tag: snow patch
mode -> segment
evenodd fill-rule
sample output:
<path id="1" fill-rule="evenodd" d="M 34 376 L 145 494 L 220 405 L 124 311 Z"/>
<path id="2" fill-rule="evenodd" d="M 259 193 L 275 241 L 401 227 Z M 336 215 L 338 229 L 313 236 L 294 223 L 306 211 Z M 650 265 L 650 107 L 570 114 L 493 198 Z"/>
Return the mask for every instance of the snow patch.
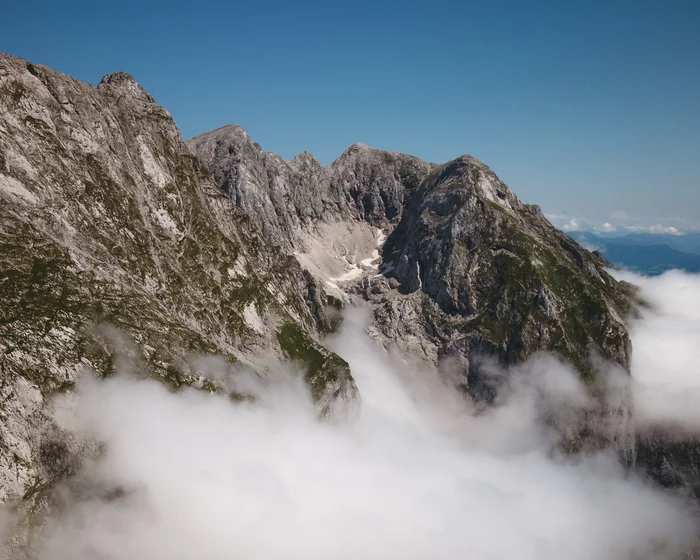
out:
<path id="1" fill-rule="evenodd" d="M 362 260 L 361 265 L 368 268 L 372 268 L 377 269 L 378 265 L 374 264 L 380 257 L 379 253 L 379 249 L 383 244 L 386 239 L 386 236 L 383 230 L 379 228 L 376 230 L 377 238 L 376 244 L 377 248 L 373 250 L 371 257 Z"/>
<path id="2" fill-rule="evenodd" d="M 359 277 L 363 275 L 363 270 L 356 265 L 348 262 L 350 270 L 337 277 L 331 277 L 329 280 L 332 282 L 342 282 L 352 280 Z"/>
<path id="3" fill-rule="evenodd" d="M 373 252 L 371 257 L 364 259 L 360 262 L 363 267 L 372 268 L 377 268 L 377 264 L 373 264 L 379 259 L 379 254 L 378 250 L 375 249 Z"/>

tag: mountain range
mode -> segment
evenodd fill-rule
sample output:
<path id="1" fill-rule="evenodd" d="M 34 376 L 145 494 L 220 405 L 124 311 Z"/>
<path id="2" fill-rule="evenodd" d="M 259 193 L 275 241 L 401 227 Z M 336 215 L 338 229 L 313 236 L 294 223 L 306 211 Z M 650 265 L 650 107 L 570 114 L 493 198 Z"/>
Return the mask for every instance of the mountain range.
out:
<path id="1" fill-rule="evenodd" d="M 81 370 L 105 377 L 121 370 L 157 379 L 175 390 L 184 386 L 229 393 L 232 400 L 249 398 L 205 374 L 204 356 L 217 355 L 221 369 L 244 367 L 263 380 L 289 375 L 288 361 L 301 367 L 320 416 L 330 418 L 350 414 L 362 400 L 347 362 L 323 345 L 323 338 L 336 329 L 345 305 L 366 305 L 371 313 L 370 334 L 381 348 L 398 348 L 405 358 L 434 369 L 453 368 L 465 398 L 487 404 L 495 399 L 499 385 L 488 369 L 518 364 L 541 351 L 551 351 L 573 366 L 585 382 L 593 382 L 592 355 L 629 372 L 632 348 L 625 320 L 638 304 L 633 288 L 609 275 L 608 251 L 590 251 L 554 227 L 536 206 L 522 203 L 488 166 L 468 155 L 440 164 L 355 143 L 326 168 L 305 151 L 290 161 L 262 150 L 239 126 L 229 125 L 184 142 L 171 116 L 127 73 L 108 74 L 96 87 L 12 56 L 0 55 L 0 397 L 0 502 L 23 501 L 32 512 L 50 504 L 50 490 L 100 450 L 56 424 L 51 411 L 52 398 L 70 393 Z M 600 433 L 628 454 L 635 441 Z M 647 466 L 651 473 L 667 457 L 650 455 Z M 578 448 L 587 436 L 578 433 Z"/>
<path id="2" fill-rule="evenodd" d="M 596 235 L 589 232 L 572 232 L 568 234 L 582 245 L 592 250 L 600 252 L 608 260 L 615 265 L 647 275 L 657 275 L 669 270 L 676 269 L 684 270 L 688 272 L 700 272 L 700 233 L 689 233 L 681 235 L 633 233 L 621 236 L 606 236 Z"/>

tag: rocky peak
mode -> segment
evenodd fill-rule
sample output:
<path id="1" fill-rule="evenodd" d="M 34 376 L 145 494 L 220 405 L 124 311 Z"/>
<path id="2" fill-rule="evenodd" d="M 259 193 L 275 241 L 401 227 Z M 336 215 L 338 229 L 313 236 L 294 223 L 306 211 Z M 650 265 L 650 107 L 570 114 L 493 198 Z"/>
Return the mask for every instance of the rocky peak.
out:
<path id="1" fill-rule="evenodd" d="M 322 279 L 376 302 L 377 329 L 399 345 L 410 330 L 435 363 L 446 357 L 456 357 L 465 364 L 465 374 L 478 387 L 475 354 L 486 354 L 504 363 L 515 363 L 542 349 L 560 353 L 583 372 L 589 370 L 588 357 L 594 352 L 629 367 L 629 337 L 621 320 L 628 306 L 626 290 L 604 271 L 605 261 L 588 252 L 551 226 L 538 208 L 524 205 L 487 165 L 468 154 L 438 166 L 408 155 L 374 149 L 355 143 L 328 167 L 309 170 L 298 156 L 290 165 L 278 159 L 262 158 L 255 152 L 237 145 L 235 166 L 227 153 L 217 152 L 215 142 L 197 137 L 188 143 L 227 191 L 235 174 L 235 203 L 262 222 L 264 231 L 317 273 L 324 268 L 314 265 L 322 260 L 342 263 L 345 273 L 326 274 Z M 357 233 L 358 224 L 380 229 L 387 240 L 375 261 L 365 235 Z M 391 282 L 376 280 L 378 270 Z M 414 317 L 411 321 L 396 321 L 402 315 Z"/>
<path id="2" fill-rule="evenodd" d="M 373 149 L 362 143 L 354 143 L 348 147 L 341 155 L 339 159 L 347 158 L 371 151 Z"/>
<path id="3" fill-rule="evenodd" d="M 295 156 L 290 163 L 295 164 L 301 166 L 306 166 L 319 168 L 322 167 L 314 155 L 309 152 L 305 150 Z"/>
<path id="4" fill-rule="evenodd" d="M 328 167 L 322 167 L 310 153 L 302 152 L 289 163 L 274 154 L 265 152 L 238 126 L 230 125 L 195 137 L 187 142 L 191 152 L 202 160 L 214 177 L 235 203 L 258 220 L 263 233 L 269 241 L 290 251 L 301 249 L 308 234 L 314 234 L 317 225 L 360 220 L 379 228 L 398 221 L 402 211 L 405 192 L 415 188 L 430 169 L 430 165 L 410 156 L 375 150 L 361 144 L 353 145 Z"/>
<path id="5" fill-rule="evenodd" d="M 121 71 L 115 73 L 104 75 L 97 88 L 108 88 L 130 96 L 134 99 L 148 103 L 155 103 L 154 99 L 132 76 L 125 72 Z"/>
<path id="6" fill-rule="evenodd" d="M 433 192 L 440 191 L 454 193 L 461 189 L 471 189 L 480 196 L 500 206 L 509 212 L 515 215 L 522 206 L 522 204 L 508 186 L 501 182 L 492 170 L 486 165 L 471 155 L 463 155 L 434 169 L 429 180 L 426 184 Z"/>
<path id="7" fill-rule="evenodd" d="M 630 356 L 629 336 L 621 319 L 630 307 L 626 289 L 605 272 L 605 261 L 582 248 L 552 226 L 537 209 L 522 204 L 511 190 L 486 166 L 471 156 L 463 156 L 434 169 L 411 198 L 397 227 L 387 240 L 383 253 L 386 273 L 400 282 L 402 290 L 408 293 L 421 292 L 429 297 L 430 312 L 427 330 L 438 338 L 442 356 L 455 356 L 462 360 L 474 387 L 479 386 L 477 368 L 469 356 L 477 350 L 504 363 L 515 363 L 540 350 L 550 350 L 563 356 L 585 374 L 590 368 L 588 360 L 591 353 L 601 355 L 628 368 Z"/>
<path id="8" fill-rule="evenodd" d="M 320 284 L 291 256 L 264 241 L 253 214 L 246 215 L 224 195 L 201 163 L 188 152 L 172 119 L 128 74 L 107 75 L 96 88 L 49 69 L 0 53 L 0 338 L 1 381 L 0 386 L 0 503 L 29 495 L 56 482 L 82 456 L 76 442 L 54 425 L 48 406 L 48 397 L 71 389 L 79 372 L 87 368 L 105 376 L 119 367 L 127 347 L 129 370 L 154 377 L 176 389 L 186 384 L 218 392 L 226 389 L 202 377 L 190 359 L 193 354 L 217 354 L 229 365 L 240 363 L 257 372 L 260 351 L 300 362 L 319 408 L 329 412 L 338 399 L 350 401 L 357 396 L 347 364 L 319 344 L 315 337 L 332 328 Z M 257 158 L 260 151 L 242 141 Z M 56 450 L 47 461 L 45 449 Z M 275 373 L 266 362 L 266 376 Z"/>

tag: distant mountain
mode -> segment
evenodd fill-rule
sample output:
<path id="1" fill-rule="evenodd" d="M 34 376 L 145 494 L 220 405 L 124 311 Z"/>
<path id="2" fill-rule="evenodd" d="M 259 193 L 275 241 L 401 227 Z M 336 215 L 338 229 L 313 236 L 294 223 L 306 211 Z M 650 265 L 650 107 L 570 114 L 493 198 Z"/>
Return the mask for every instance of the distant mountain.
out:
<path id="1" fill-rule="evenodd" d="M 679 269 L 691 272 L 700 272 L 700 234 L 689 234 L 681 236 L 645 234 L 630 234 L 619 237 L 608 237 L 598 236 L 588 232 L 571 232 L 570 236 L 587 248 L 598 251 L 613 264 L 645 274 L 652 275 L 657 275 L 672 269 Z"/>
<path id="2" fill-rule="evenodd" d="M 690 233 L 681 235 L 638 233 L 632 233 L 621 236 L 614 237 L 602 236 L 598 236 L 603 239 L 613 241 L 617 244 L 649 246 L 652 245 L 665 245 L 673 249 L 686 253 L 691 253 L 700 255 L 700 233 Z"/>

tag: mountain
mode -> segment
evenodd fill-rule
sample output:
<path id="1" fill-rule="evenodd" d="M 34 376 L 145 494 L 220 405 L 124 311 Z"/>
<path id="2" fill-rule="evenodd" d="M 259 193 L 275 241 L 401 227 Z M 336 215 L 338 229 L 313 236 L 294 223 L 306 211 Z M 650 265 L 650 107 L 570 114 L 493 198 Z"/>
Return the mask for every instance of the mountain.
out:
<path id="1" fill-rule="evenodd" d="M 685 233 L 681 235 L 665 234 L 633 233 L 624 235 L 613 238 L 616 243 L 627 245 L 636 245 L 645 246 L 663 244 L 683 253 L 700 254 L 700 233 Z"/>
<path id="2" fill-rule="evenodd" d="M 466 391 L 483 395 L 484 382 L 478 371 L 485 354 L 504 364 L 518 363 L 539 350 L 555 351 L 587 373 L 589 355 L 594 352 L 628 368 L 629 339 L 621 318 L 629 309 L 628 290 L 605 272 L 606 260 L 584 249 L 553 227 L 536 207 L 523 204 L 488 167 L 469 155 L 437 166 L 410 156 L 353 145 L 328 167 L 321 167 L 310 154 L 303 153 L 290 162 L 263 151 L 239 126 L 231 125 L 193 138 L 186 143 L 234 203 L 261 222 L 261 229 L 269 241 L 296 255 L 297 259 L 335 291 L 358 294 L 374 302 L 375 330 L 388 343 L 395 343 L 436 365 L 450 357 L 464 364 Z M 370 238 L 380 241 L 378 249 Z"/>
<path id="3" fill-rule="evenodd" d="M 403 211 L 405 194 L 418 186 L 433 166 L 414 157 L 372 150 L 360 144 L 353 145 L 328 168 L 323 168 L 311 154 L 304 152 L 287 162 L 276 154 L 265 152 L 238 125 L 230 125 L 193 138 L 187 142 L 188 147 L 205 165 L 220 186 L 237 206 L 256 219 L 264 236 L 272 243 L 289 251 L 306 249 L 320 239 L 312 237 L 317 231 L 316 225 L 361 222 L 377 228 L 391 227 L 397 224 Z"/>
<path id="4" fill-rule="evenodd" d="M 85 450 L 53 424 L 46 402 L 53 395 L 70 390 L 80 369 L 90 369 L 107 376 L 117 368 L 138 370 L 174 387 L 189 385 L 224 390 L 202 375 L 196 356 L 213 353 L 265 376 L 274 375 L 274 366 L 259 360 L 262 353 L 298 360 L 308 367 L 307 379 L 320 408 L 330 413 L 334 402 L 351 401 L 358 396 L 346 362 L 317 343 L 318 336 L 331 330 L 333 320 L 322 287 L 293 257 L 267 243 L 252 220 L 224 195 L 201 163 L 189 153 L 170 115 L 126 73 L 109 74 L 95 87 L 15 57 L 0 55 L 0 301 L 0 365 L 2 372 L 0 428 L 0 501 L 32 497 L 74 469 Z"/>
<path id="5" fill-rule="evenodd" d="M 680 236 L 644 234 L 630 234 L 618 237 L 607 237 L 597 236 L 588 232 L 573 232 L 569 234 L 580 243 L 594 250 L 600 251 L 606 259 L 616 265 L 649 275 L 656 275 L 672 269 L 679 269 L 691 272 L 700 272 L 700 254 L 694 246 L 700 236 L 691 234 Z M 684 247 L 686 252 L 677 248 Z"/>
<path id="6" fill-rule="evenodd" d="M 630 286 L 615 280 L 605 270 L 610 263 L 554 228 L 536 206 L 525 204 L 483 163 L 468 155 L 440 165 L 355 143 L 325 168 L 306 152 L 289 161 L 261 149 L 241 128 L 232 124 L 184 142 L 170 115 L 127 73 L 108 74 L 96 87 L 15 57 L 0 55 L 0 390 L 0 502 L 24 503 L 32 512 L 43 505 L 53 485 L 77 470 L 82 460 L 100 452 L 99 447 L 57 426 L 51 412 L 51 397 L 69 395 L 79 374 L 108 376 L 119 370 L 152 377 L 177 390 L 185 385 L 246 400 L 250 395 L 207 374 L 204 356 L 217 355 L 221 369 L 246 368 L 265 381 L 290 375 L 289 360 L 299 365 L 321 417 L 352 413 L 361 399 L 347 363 L 322 345 L 323 337 L 335 329 L 342 306 L 359 302 L 371 311 L 370 333 L 380 346 L 400 349 L 403 358 L 437 369 L 452 368 L 467 398 L 490 402 L 497 391 L 489 367 L 517 364 L 541 350 L 558 353 L 591 382 L 591 358 L 602 357 L 629 371 L 631 348 L 624 320 L 636 300 Z"/>

